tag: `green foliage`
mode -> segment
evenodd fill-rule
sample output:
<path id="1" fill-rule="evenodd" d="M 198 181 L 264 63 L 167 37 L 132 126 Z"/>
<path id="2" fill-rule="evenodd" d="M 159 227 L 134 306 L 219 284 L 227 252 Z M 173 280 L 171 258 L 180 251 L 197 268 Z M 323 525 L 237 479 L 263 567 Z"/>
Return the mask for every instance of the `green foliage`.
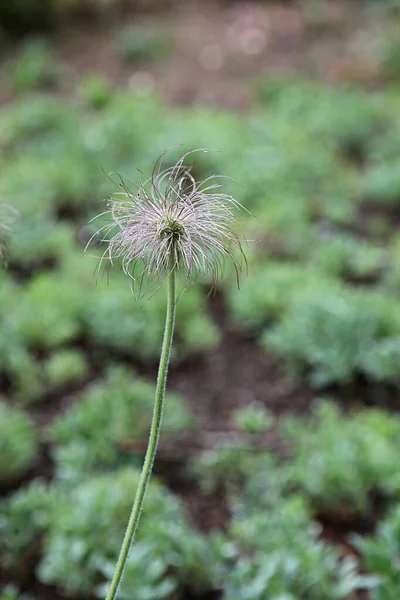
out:
<path id="1" fill-rule="evenodd" d="M 12 104 L 7 110 L 2 112 L 0 116 L 0 142 L 2 150 L 21 152 L 23 146 L 31 142 L 36 148 L 41 145 L 44 139 L 47 143 L 55 135 L 65 135 L 74 123 L 76 124 L 76 113 L 66 104 L 60 102 L 54 98 L 43 96 L 24 98 Z"/>
<path id="2" fill-rule="evenodd" d="M 28 416 L 21 411 L 9 406 L 4 400 L 0 400 L 0 420 L 1 424 L 0 435 L 0 453 L 2 457 L 0 471 L 0 485 L 16 479 L 25 473 L 36 458 L 37 446 L 36 434 L 33 424 Z"/>
<path id="3" fill-rule="evenodd" d="M 165 317 L 165 292 L 161 290 L 149 300 L 135 301 L 125 277 L 119 277 L 115 274 L 107 287 L 95 296 L 92 303 L 84 308 L 84 318 L 89 335 L 92 340 L 128 355 L 138 355 L 146 359 L 154 359 L 158 357 L 161 343 Z M 183 294 L 177 306 L 176 335 L 174 342 L 174 356 L 180 356 L 214 347 L 219 340 L 219 332 L 206 312 L 199 288 L 192 288 Z"/>
<path id="4" fill-rule="evenodd" d="M 258 330 L 275 321 L 290 307 L 298 303 L 302 297 L 308 298 L 314 296 L 317 290 L 335 290 L 338 286 L 335 280 L 324 275 L 316 270 L 290 262 L 282 263 L 270 261 L 261 265 L 253 264 L 250 273 L 243 281 L 240 289 L 231 288 L 228 293 L 229 308 L 234 317 L 244 328 Z"/>
<path id="5" fill-rule="evenodd" d="M 69 383 L 79 382 L 80 380 L 84 379 L 88 372 L 88 366 L 84 355 L 79 350 L 61 350 L 51 355 L 44 365 L 44 375 L 51 388 L 60 386 Z"/>
<path id="6" fill-rule="evenodd" d="M 11 390 L 13 397 L 17 400 L 19 404 L 26 406 L 37 402 L 42 397 L 46 390 L 46 383 L 43 375 L 43 371 L 42 367 L 32 354 L 27 351 L 16 348 L 15 353 L 9 356 L 9 360 L 7 364 L 7 370 L 12 378 L 12 383 Z"/>
<path id="7" fill-rule="evenodd" d="M 109 449 L 110 445 L 107 439 L 106 442 L 98 441 L 94 450 L 93 449 L 94 444 L 88 443 L 84 440 L 75 439 L 64 445 L 53 445 L 52 450 L 52 456 L 55 466 L 55 470 L 57 481 L 69 484 L 75 484 L 86 479 L 90 475 L 98 473 L 105 469 L 122 465 L 128 462 L 133 465 L 139 467 L 140 460 L 132 455 L 126 458 L 121 453 L 120 455 L 113 449 L 110 450 L 110 454 L 105 457 L 105 452 Z"/>
<path id="8" fill-rule="evenodd" d="M 81 80 L 77 99 L 28 96 L 3 109 L 0 118 L 0 195 L 21 215 L 15 223 L 9 272 L 1 275 L 0 371 L 9 382 L 11 400 L 26 404 L 85 380 L 89 369 L 77 345 L 83 338 L 105 363 L 111 356 L 153 362 L 158 358 L 165 311 L 164 292 L 137 303 L 123 274 L 112 272 L 109 284 L 94 281 L 95 262 L 82 256 L 83 246 L 105 219 L 85 225 L 101 208 L 100 200 L 116 189 L 101 169 L 137 179 L 138 169 L 147 174 L 164 148 L 175 147 L 165 160 L 165 166 L 195 147 L 217 149 L 197 154 L 194 171 L 199 179 L 219 172 L 234 178 L 239 185 L 229 182 L 228 190 L 253 211 L 257 219 L 242 211 L 243 238 L 250 238 L 249 276 L 242 279 L 240 292 L 233 287 L 234 273 L 227 271 L 221 284 L 232 320 L 286 360 L 296 375 L 309 374 L 314 385 L 349 385 L 360 375 L 378 391 L 399 381 L 400 337 L 399 302 L 390 293 L 399 291 L 399 252 L 393 219 L 399 196 L 398 165 L 398 90 L 385 90 L 368 94 L 363 90 L 329 87 L 311 81 L 264 81 L 260 86 L 260 105 L 242 117 L 221 109 L 165 108 L 153 94 L 138 96 L 111 87 L 96 74 Z M 208 451 L 192 467 L 206 493 L 223 487 L 235 517 L 225 531 L 206 542 L 187 523 L 175 498 L 153 481 L 139 534 L 121 589 L 121 599 L 177 598 L 186 593 L 201 596 L 207 588 L 221 589 L 226 600 L 261 598 L 323 600 L 355 597 L 354 589 L 374 582 L 359 578 L 354 564 L 319 539 L 321 531 L 310 516 L 318 512 L 371 513 L 373 496 L 399 499 L 398 419 L 379 412 L 343 416 L 324 403 L 308 422 L 287 422 L 282 441 L 291 458 L 281 462 L 265 450 L 243 446 Z M 38 572 L 41 578 L 68 593 L 102 597 L 110 579 L 137 482 L 137 471 L 116 472 L 117 466 L 140 463 L 151 419 L 154 387 L 117 363 L 72 399 L 48 430 L 56 473 L 51 487 L 37 482 L 0 503 L 0 552 L 3 566 L 26 578 L 45 545 Z M 209 281 L 203 280 L 179 299 L 173 361 L 212 349 L 221 337 L 203 302 Z M 376 551 L 370 539 L 362 549 L 368 569 L 383 580 L 371 593 L 379 600 L 397 599 L 397 517 L 391 516 L 389 544 L 379 531 Z M 48 47 L 34 43 L 19 58 L 13 75 L 20 91 L 55 83 L 59 72 Z M 119 50 L 128 60 L 146 61 L 167 54 L 160 30 L 135 30 L 118 35 Z M 232 413 L 232 424 L 244 433 L 263 433 L 270 425 L 270 414 L 256 404 Z M 182 399 L 168 395 L 163 434 L 183 431 L 193 422 Z M 30 424 L 20 444 L 11 427 L 1 431 L 18 460 L 33 432 Z M 339 278 L 368 283 L 371 288 L 346 286 Z M 374 242 L 354 234 L 368 228 Z M 93 243 L 90 254 L 101 254 L 104 248 Z M 18 590 L 7 591 L 7 600 L 17 600 Z"/>
<path id="9" fill-rule="evenodd" d="M 350 224 L 356 217 L 356 204 L 354 200 L 359 188 L 358 174 L 353 167 L 363 161 L 370 151 L 374 138 L 384 131 L 392 129 L 396 119 L 396 111 L 383 95 L 368 95 L 359 90 L 342 88 L 338 90 L 313 82 L 283 78 L 281 81 L 267 80 L 260 84 L 263 107 L 251 119 L 249 125 L 250 134 L 243 144 L 244 151 L 240 153 L 233 174 L 245 187 L 245 200 L 265 226 L 264 232 L 271 236 L 279 235 L 286 247 L 295 248 L 313 217 L 323 218 L 333 222 Z"/>
<path id="10" fill-rule="evenodd" d="M 5 168 L 0 163 L 1 180 L 0 185 L 0 189 L 2 197 L 12 197 L 13 201 L 13 205 L 21 216 L 26 217 L 34 217 L 46 218 L 51 215 L 51 189 L 45 179 L 43 167 L 36 158 L 25 159 L 21 157 Z M 29 202 L 27 202 L 27 190 L 29 190 Z"/>
<path id="11" fill-rule="evenodd" d="M 55 584 L 70 594 L 78 592 L 86 596 L 96 593 L 101 597 L 104 591 L 103 581 L 109 579 L 110 565 L 114 566 L 131 507 L 132 495 L 137 486 L 139 473 L 131 468 L 119 472 L 90 479 L 72 489 L 60 504 L 58 510 L 62 518 L 55 518 L 47 535 L 44 556 L 38 571 L 41 581 Z M 122 593 L 124 598 L 150 598 L 169 598 L 180 586 L 200 590 L 208 584 L 208 570 L 210 559 L 205 542 L 187 523 L 182 513 L 182 507 L 175 497 L 153 479 L 148 488 L 145 507 L 137 540 L 131 551 L 126 568 Z"/>
<path id="12" fill-rule="evenodd" d="M 247 447 L 241 446 L 234 446 L 227 448 L 221 448 L 204 452 L 198 457 L 191 461 L 190 467 L 190 471 L 199 478 L 200 484 L 203 492 L 207 494 L 215 491 L 221 483 L 229 487 L 231 493 L 236 494 L 243 482 L 245 478 L 251 471 L 254 463 L 252 450 Z M 276 467 L 274 462 L 271 457 L 271 462 L 272 468 Z"/>
<path id="13" fill-rule="evenodd" d="M 35 146 L 35 153 L 31 156 L 26 147 L 24 152 L 20 153 L 4 170 L 0 164 L 0 170 L 2 177 L 0 188 L 2 194 L 12 196 L 14 205 L 21 217 L 25 219 L 39 220 L 51 220 L 61 216 L 76 216 L 88 210 L 93 199 L 90 193 L 91 180 L 86 169 L 94 168 L 88 156 L 84 156 L 84 148 L 74 147 L 75 139 L 64 139 L 62 143 L 55 148 L 52 143 L 47 144 L 47 150 L 52 152 L 52 162 L 44 163 L 41 154 L 43 149 L 40 143 Z M 29 189 L 29 203 L 27 200 Z"/>
<path id="14" fill-rule="evenodd" d="M 40 373 L 40 367 L 33 357 L 27 349 L 17 329 L 16 322 L 14 316 L 16 306 L 15 299 L 19 292 L 20 288 L 14 284 L 9 276 L 5 275 L 1 279 L 0 294 L 0 301 L 3 313 L 7 318 L 2 319 L 0 323 L 0 368 L 2 372 L 7 374 L 11 379 L 11 395 L 28 400 L 35 398 L 42 393 L 43 389 Z"/>
<path id="15" fill-rule="evenodd" d="M 4 566 L 16 573 L 23 575 L 27 573 L 31 567 L 32 561 L 40 547 L 41 537 L 47 529 L 59 504 L 59 495 L 55 488 L 48 486 L 40 480 L 36 480 L 27 487 L 23 487 L 11 496 L 0 502 L 0 549 Z"/>
<path id="16" fill-rule="evenodd" d="M 17 286 L 7 277 L 3 277 L 0 295 L 3 309 L 7 314 L 7 319 L 2 320 L 0 326 L 0 368 L 11 377 L 11 395 L 24 404 L 38 400 L 54 382 L 50 380 L 53 375 L 49 372 L 51 361 L 46 367 L 46 361 L 39 362 L 34 351 L 55 349 L 62 345 L 75 339 L 80 329 L 79 317 L 81 304 L 84 299 L 81 293 L 85 288 L 76 289 L 77 279 L 54 279 L 52 274 L 43 274 L 32 279 L 24 286 Z M 14 302 L 18 292 L 18 304 Z"/>
<path id="17" fill-rule="evenodd" d="M 384 50 L 383 65 L 383 69 L 387 76 L 396 80 L 400 79 L 400 38 L 398 34 L 397 27 L 392 34 L 387 36 L 386 42 Z"/>
<path id="18" fill-rule="evenodd" d="M 342 559 L 336 549 L 320 540 L 321 527 L 312 521 L 311 510 L 337 510 L 345 506 L 352 510 L 357 503 L 367 497 L 367 486 L 380 481 L 383 473 L 389 488 L 396 478 L 395 447 L 399 424 L 394 424 L 390 416 L 375 412 L 366 417 L 360 416 L 361 424 L 356 428 L 356 417 L 349 422 L 332 409 L 338 424 L 328 414 L 329 407 L 320 411 L 326 415 L 326 424 L 319 421 L 313 424 L 296 421 L 287 425 L 293 445 L 293 452 L 291 461 L 280 464 L 266 451 L 256 453 L 248 448 L 228 448 L 204 455 L 195 467 L 207 492 L 219 482 L 226 484 L 234 516 L 228 527 L 227 534 L 215 534 L 211 541 L 218 558 L 215 562 L 214 578 L 226 598 L 288 598 L 293 599 L 348 598 L 356 589 L 372 587 L 376 583 L 374 578 L 359 576 L 357 562 L 351 558 Z M 310 481 L 322 496 L 313 496 L 307 486 Z M 359 495 L 356 499 L 352 496 L 353 485 Z"/>
<path id="19" fill-rule="evenodd" d="M 0 590 L 0 600 L 32 600 L 31 596 L 25 594 L 21 594 L 16 586 L 12 585 L 13 584 L 9 584 L 4 587 L 4 588 Z"/>
<path id="20" fill-rule="evenodd" d="M 260 599 L 269 598 L 283 598 L 293 600 L 300 598 L 311 600 L 348 598 L 355 590 L 366 586 L 368 582 L 358 575 L 356 561 L 349 558 L 341 560 L 337 551 L 318 539 L 320 531 L 319 526 L 311 522 L 310 516 L 301 498 L 294 496 L 285 500 L 280 499 L 272 510 L 262 510 L 242 504 L 229 530 L 230 549 L 225 568 L 218 567 L 225 598 L 232 600 L 244 598 Z M 221 549 L 226 552 L 226 542 Z"/>
<path id="21" fill-rule="evenodd" d="M 23 49 L 14 66 L 12 77 L 13 87 L 16 92 L 25 92 L 30 90 L 43 88 L 53 85 L 57 79 L 58 69 L 48 44 L 42 39 L 31 39 L 26 42 Z"/>
<path id="22" fill-rule="evenodd" d="M 18 309 L 14 310 L 11 315 L 12 323 L 16 333 L 24 339 L 26 344 L 31 347 L 45 349 L 55 348 L 63 344 L 73 341 L 78 335 L 80 331 L 80 325 L 78 321 L 78 317 L 84 298 L 79 297 L 74 286 L 66 280 L 60 279 L 55 280 L 51 274 L 43 274 L 36 277 L 26 285 L 20 299 Z"/>
<path id="23" fill-rule="evenodd" d="M 326 216 L 334 221 L 347 222 L 353 218 L 355 206 L 350 197 L 353 192 L 355 181 L 351 173 L 340 169 L 335 163 L 334 148 L 327 144 L 322 145 L 319 137 L 292 122 L 283 111 L 265 111 L 253 116 L 249 124 L 249 138 L 246 142 L 246 149 L 235 167 L 235 178 L 242 182 L 245 189 L 245 204 L 258 215 L 261 215 L 269 233 L 285 235 L 286 243 L 295 245 L 296 233 L 290 225 L 297 222 L 297 226 L 303 226 L 311 221 L 312 216 Z M 292 241 L 291 231 L 295 236 Z M 308 151 L 304 152 L 306 146 Z"/>
<path id="24" fill-rule="evenodd" d="M 390 262 L 390 266 L 387 271 L 385 275 L 384 283 L 389 289 L 391 291 L 397 292 L 400 288 L 400 235 L 395 234 L 392 238 L 389 250 Z"/>
<path id="25" fill-rule="evenodd" d="M 295 419 L 287 421 L 286 432 L 293 446 L 293 460 L 290 467 L 292 484 L 308 496 L 315 509 L 319 511 L 340 511 L 344 509 L 350 515 L 355 512 L 368 513 L 372 508 L 373 495 L 377 493 L 384 497 L 395 497 L 400 492 L 400 481 L 398 469 L 397 442 L 400 431 L 400 420 L 379 410 L 371 410 L 351 416 L 341 414 L 334 404 L 320 401 L 311 420 L 303 423 Z"/>
<path id="26" fill-rule="evenodd" d="M 213 175 L 225 173 L 231 176 L 236 175 L 232 168 L 236 157 L 242 150 L 243 143 L 247 136 L 247 128 L 246 123 L 239 119 L 235 114 L 225 111 L 212 109 L 203 108 L 181 109 L 170 113 L 168 118 L 159 129 L 153 139 L 149 139 L 149 152 L 152 163 L 160 156 L 160 148 L 172 148 L 165 158 L 165 167 L 171 167 L 185 152 L 189 152 L 196 148 L 204 148 L 205 152 L 199 152 L 194 155 L 194 172 L 197 179 L 201 180 Z M 237 195 L 239 200 L 243 200 L 243 188 L 234 181 L 229 181 L 229 189 Z"/>
<path id="27" fill-rule="evenodd" d="M 259 85 L 261 100 L 274 110 L 285 116 L 292 126 L 300 127 L 297 118 L 299 113 L 303 114 L 300 128 L 304 129 L 309 134 L 318 138 L 321 144 L 333 144 L 336 148 L 349 151 L 353 150 L 368 151 L 369 146 L 373 141 L 373 136 L 390 127 L 392 120 L 396 114 L 388 104 L 384 95 L 374 94 L 365 94 L 362 89 L 347 87 L 342 87 L 338 89 L 311 80 L 282 78 L 262 80 Z M 310 96 L 314 99 L 316 103 L 310 103 Z"/>
<path id="28" fill-rule="evenodd" d="M 106 79 L 97 74 L 93 74 L 91 75 L 87 75 L 81 82 L 79 86 L 79 93 L 86 104 L 95 108 L 102 108 L 108 104 L 112 95 L 112 88 Z"/>
<path id="29" fill-rule="evenodd" d="M 193 594 L 198 595 L 210 588 L 212 583 L 212 576 L 213 556 L 206 541 L 177 513 L 175 522 L 154 522 L 145 530 L 145 534 L 149 532 L 143 539 L 143 543 L 139 545 L 134 545 L 130 554 L 119 593 L 123 600 L 147 600 L 151 598 L 161 599 L 174 597 L 184 589 L 191 590 Z M 109 562 L 103 569 L 103 573 L 110 581 L 114 571 L 114 562 Z M 107 586 L 102 586 L 97 593 L 98 597 L 102 598 Z"/>
<path id="30" fill-rule="evenodd" d="M 115 366 L 108 369 L 105 379 L 89 386 L 66 413 L 57 418 L 50 426 L 50 436 L 52 441 L 64 448 L 63 453 L 56 453 L 59 476 L 68 479 L 76 466 L 78 477 L 100 466 L 115 465 L 118 461 L 123 443 L 133 443 L 146 439 L 150 428 L 154 399 L 154 385 L 136 377 L 130 370 L 121 366 Z M 192 425 L 193 421 L 181 397 L 173 394 L 167 394 L 163 423 L 163 433 L 167 435 L 181 431 Z"/>
<path id="31" fill-rule="evenodd" d="M 398 159 L 398 144 L 400 137 L 398 114 L 397 108 L 398 106 L 398 89 L 395 87 L 386 94 L 385 100 L 388 105 L 391 105 L 391 111 L 394 111 L 394 117 L 389 127 L 382 128 L 370 141 L 370 152 L 368 156 L 368 161 L 367 165 L 371 168 L 383 166 L 386 162 L 393 166 Z"/>
<path id="32" fill-rule="evenodd" d="M 245 407 L 237 409 L 233 413 L 233 420 L 236 427 L 245 433 L 252 434 L 258 434 L 263 433 L 270 428 L 272 421 L 272 414 L 260 403 L 255 402 Z"/>
<path id="33" fill-rule="evenodd" d="M 94 343 L 101 344 L 131 355 L 138 354 L 144 357 L 157 357 L 162 337 L 165 306 L 158 300 L 158 296 L 142 305 L 135 301 L 126 279 L 113 277 L 107 287 L 102 289 L 101 293 L 94 297 L 94 302 L 86 306 L 83 314 L 88 334 Z"/>
<path id="34" fill-rule="evenodd" d="M 400 584 L 400 576 L 398 566 L 400 554 L 400 507 L 396 506 L 389 514 L 384 521 L 379 524 L 376 536 L 367 538 L 363 538 L 359 537 L 354 539 L 356 546 L 360 552 L 363 564 L 369 573 L 376 577 L 377 583 L 371 595 L 372 600 L 396 600 L 398 596 L 398 592 Z"/>
<path id="35" fill-rule="evenodd" d="M 349 598 L 355 590 L 368 588 L 368 579 L 357 574 L 357 564 L 355 560 L 347 559 L 341 564 L 340 558 L 333 548 L 326 547 L 322 542 L 318 542 L 313 536 L 297 542 L 295 549 L 287 550 L 288 546 L 268 553 L 259 553 L 254 557 L 240 559 L 236 565 L 234 570 L 228 573 L 223 584 L 225 595 L 229 600 L 237 600 L 247 597 L 261 600 L 267 597 L 293 600 L 302 597 L 312 600 L 318 600 L 322 597 L 333 600 Z M 289 545 L 290 541 L 286 538 L 285 543 Z"/>
<path id="36" fill-rule="evenodd" d="M 141 141 L 143 134 L 150 135 L 162 122 L 162 114 L 153 98 L 139 98 L 115 94 L 106 107 L 88 120 L 84 111 L 70 105 L 43 98 L 32 99 L 32 106 L 25 101 L 18 104 L 2 116 L 0 144 L 9 150 L 5 164 L 0 161 L 0 192 L 6 197 L 12 197 L 12 203 L 23 217 L 45 218 L 63 216 L 74 218 L 78 215 L 85 215 L 85 220 L 94 205 L 100 213 L 99 200 L 116 188 L 103 173 L 104 165 L 127 176 L 137 177 L 136 167 L 143 166 L 138 160 L 135 164 L 135 154 L 144 156 Z M 25 201 L 29 189 L 29 202 Z M 47 161 L 50 153 L 53 161 Z"/>
<path id="37" fill-rule="evenodd" d="M 146 94 L 138 96 L 120 93 L 113 94 L 110 101 L 103 110 L 97 113 L 97 118 L 87 121 L 84 113 L 79 115 L 86 135 L 78 138 L 83 145 L 85 151 L 94 163 L 96 170 L 95 188 L 98 194 L 106 195 L 115 191 L 118 184 L 118 178 L 113 177 L 117 184 L 112 184 L 104 175 L 102 168 L 107 165 L 107 172 L 119 173 L 125 177 L 137 181 L 139 168 L 146 172 L 152 167 L 152 163 L 148 156 L 149 145 L 144 147 L 143 139 L 151 140 L 166 124 L 165 110 L 155 96 Z M 98 214 L 98 195 L 96 195 L 96 205 Z M 160 152 L 160 146 L 157 150 L 159 156 Z"/>
<path id="38" fill-rule="evenodd" d="M 74 233 L 71 227 L 64 223 L 56 223 L 51 221 L 36 219 L 18 219 L 13 232 L 13 240 L 11 260 L 11 266 L 19 265 L 24 269 L 34 269 L 44 263 L 56 266 L 58 261 L 71 250 L 74 244 Z"/>
<path id="39" fill-rule="evenodd" d="M 292 374 L 298 374 L 304 371 L 309 372 L 314 386 L 323 386 L 333 383 L 345 384 L 350 382 L 357 374 L 361 373 L 371 380 L 396 384 L 399 380 L 397 367 L 400 354 L 400 337 L 398 304 L 391 298 L 372 292 L 354 292 L 343 288 L 342 293 L 328 294 L 316 293 L 314 297 L 309 297 L 305 300 L 298 298 L 283 317 L 280 323 L 264 334 L 262 341 L 265 347 L 285 357 Z"/>
<path id="40" fill-rule="evenodd" d="M 124 60 L 128 62 L 133 62 L 163 59 L 170 51 L 171 41 L 166 34 L 154 28 L 143 26 L 137 27 L 128 26 L 118 32 L 116 40 L 116 50 L 119 56 Z"/>
<path id="41" fill-rule="evenodd" d="M 387 262 L 387 258 L 385 250 L 382 245 L 374 244 L 366 240 L 360 240 L 349 235 L 339 234 L 334 235 L 320 236 L 308 251 L 311 265 L 316 267 L 327 273 L 334 275 L 355 279 L 375 276 L 379 277 L 383 269 Z"/>
<path id="42" fill-rule="evenodd" d="M 372 202 L 385 207 L 394 208 L 398 207 L 400 200 L 400 187 L 399 162 L 389 161 L 376 164 L 367 171 L 360 191 L 368 202 Z"/>
<path id="43" fill-rule="evenodd" d="M 357 514 L 371 514 L 375 497 L 393 500 L 398 497 L 400 490 L 400 480 L 397 467 L 398 459 L 397 441 L 400 430 L 400 420 L 380 410 L 371 410 L 351 415 L 342 415 L 332 402 L 316 399 L 315 409 L 310 419 L 303 421 L 297 418 L 286 418 L 283 422 L 285 448 L 290 449 L 291 459 L 279 462 L 268 450 L 255 450 L 248 446 L 229 447 L 203 453 L 192 465 L 192 470 L 200 479 L 201 486 L 207 494 L 222 484 L 228 489 L 230 497 L 249 509 L 263 511 L 269 514 L 278 508 L 280 501 L 295 492 L 301 495 L 307 501 L 314 513 L 339 513 L 350 518 Z"/>

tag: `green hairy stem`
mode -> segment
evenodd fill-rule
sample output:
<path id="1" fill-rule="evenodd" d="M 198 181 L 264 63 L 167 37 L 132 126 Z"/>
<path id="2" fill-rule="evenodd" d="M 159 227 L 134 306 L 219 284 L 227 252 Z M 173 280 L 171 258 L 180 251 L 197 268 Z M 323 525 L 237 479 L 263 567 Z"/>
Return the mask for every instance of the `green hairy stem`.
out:
<path id="1" fill-rule="evenodd" d="M 138 486 L 130 517 L 124 537 L 114 575 L 107 595 L 105 600 L 114 600 L 116 597 L 130 549 L 137 529 L 147 487 L 150 479 L 157 448 L 160 433 L 164 403 L 167 375 L 174 330 L 176 309 L 176 281 L 175 266 L 171 258 L 171 267 L 168 279 L 168 296 L 166 318 L 163 341 L 159 365 L 153 415 L 148 445 Z"/>

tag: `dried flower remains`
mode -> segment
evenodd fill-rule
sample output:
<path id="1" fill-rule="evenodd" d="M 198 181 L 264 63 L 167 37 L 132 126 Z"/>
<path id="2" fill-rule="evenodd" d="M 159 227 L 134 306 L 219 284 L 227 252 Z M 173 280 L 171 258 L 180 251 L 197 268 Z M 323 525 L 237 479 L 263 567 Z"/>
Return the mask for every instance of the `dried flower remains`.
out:
<path id="1" fill-rule="evenodd" d="M 112 217 L 111 222 L 100 229 L 102 241 L 107 242 L 107 248 L 100 261 L 108 260 L 111 264 L 121 258 L 123 269 L 141 289 L 144 280 L 162 283 L 173 268 L 184 274 L 184 288 L 200 274 L 209 275 L 214 287 L 217 283 L 226 260 L 232 261 L 238 278 L 244 261 L 244 257 L 240 232 L 234 212 L 242 207 L 234 198 L 220 191 L 223 185 L 220 176 L 212 176 L 198 183 L 192 175 L 194 164 L 184 164 L 191 152 L 181 157 L 173 167 L 161 170 L 165 153 L 156 161 L 151 177 L 134 184 L 120 175 L 118 185 L 122 190 L 109 199 L 106 213 Z M 134 190 L 129 189 L 131 184 L 135 186 Z"/>

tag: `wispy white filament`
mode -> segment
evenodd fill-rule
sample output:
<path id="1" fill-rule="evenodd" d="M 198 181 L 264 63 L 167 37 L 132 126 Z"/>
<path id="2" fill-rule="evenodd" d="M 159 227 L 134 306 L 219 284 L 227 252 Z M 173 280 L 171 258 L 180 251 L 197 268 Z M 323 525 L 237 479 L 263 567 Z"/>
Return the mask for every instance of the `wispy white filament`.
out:
<path id="1" fill-rule="evenodd" d="M 172 263 L 175 269 L 184 272 L 185 285 L 200 273 L 210 276 L 214 286 L 218 281 L 224 262 L 228 259 L 232 261 L 238 276 L 244 257 L 235 212 L 241 206 L 234 198 L 220 191 L 222 185 L 220 176 L 213 176 L 197 183 L 192 174 L 192 165 L 183 164 L 189 153 L 183 156 L 173 167 L 161 171 L 163 155 L 158 159 L 150 178 L 135 184 L 134 191 L 129 188 L 131 182 L 120 176 L 119 185 L 122 190 L 109 199 L 106 214 L 111 215 L 111 222 L 100 229 L 102 240 L 107 242 L 107 248 L 102 257 L 102 261 L 121 259 L 124 272 L 141 285 L 145 278 L 151 281 L 167 278 Z"/>

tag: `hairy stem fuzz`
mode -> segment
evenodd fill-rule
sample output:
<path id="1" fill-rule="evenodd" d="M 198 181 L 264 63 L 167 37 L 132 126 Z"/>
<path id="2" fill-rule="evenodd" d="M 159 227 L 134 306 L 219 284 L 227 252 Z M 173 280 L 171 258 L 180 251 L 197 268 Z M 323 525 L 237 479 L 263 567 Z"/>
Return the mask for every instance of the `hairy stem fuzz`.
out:
<path id="1" fill-rule="evenodd" d="M 168 294 L 166 318 L 162 347 L 159 365 L 152 422 L 148 445 L 132 509 L 123 541 L 112 581 L 105 600 L 115 600 L 128 556 L 138 525 L 146 491 L 150 479 L 157 448 L 161 428 L 169 361 L 175 324 L 176 304 L 176 270 L 172 252 L 171 251 L 170 266 L 168 278 Z"/>

